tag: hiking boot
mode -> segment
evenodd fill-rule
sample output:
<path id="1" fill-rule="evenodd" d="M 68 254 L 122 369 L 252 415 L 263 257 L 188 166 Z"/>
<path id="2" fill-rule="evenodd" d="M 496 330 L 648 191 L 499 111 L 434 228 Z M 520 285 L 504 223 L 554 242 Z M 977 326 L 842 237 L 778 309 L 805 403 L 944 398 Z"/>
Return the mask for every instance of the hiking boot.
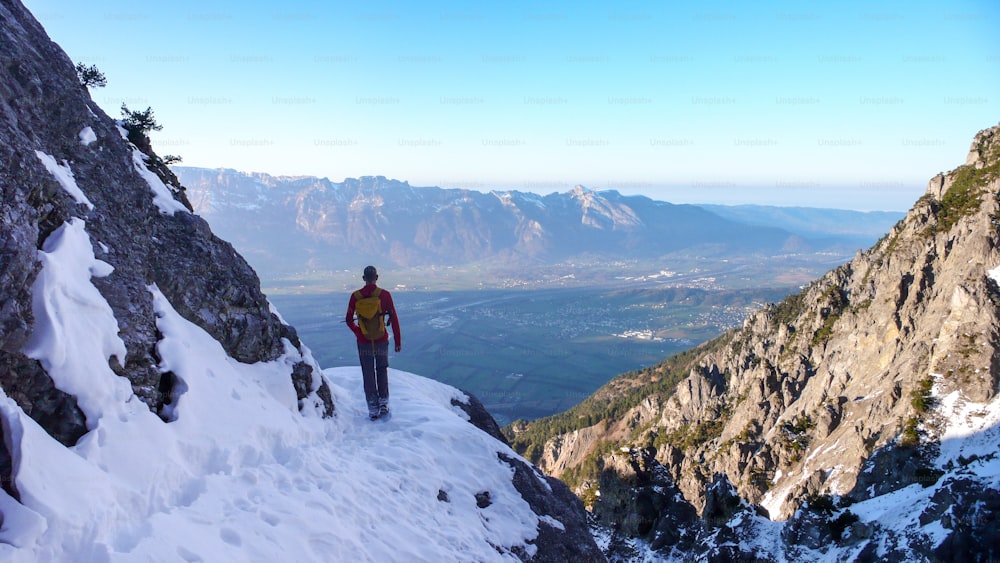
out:
<path id="1" fill-rule="evenodd" d="M 371 420 L 375 420 L 381 416 L 381 410 L 378 402 L 369 402 L 368 405 L 369 417 Z"/>
<path id="2" fill-rule="evenodd" d="M 389 414 L 389 408 L 388 404 L 382 404 L 384 405 L 380 405 L 377 418 L 380 418 L 385 416 Z"/>

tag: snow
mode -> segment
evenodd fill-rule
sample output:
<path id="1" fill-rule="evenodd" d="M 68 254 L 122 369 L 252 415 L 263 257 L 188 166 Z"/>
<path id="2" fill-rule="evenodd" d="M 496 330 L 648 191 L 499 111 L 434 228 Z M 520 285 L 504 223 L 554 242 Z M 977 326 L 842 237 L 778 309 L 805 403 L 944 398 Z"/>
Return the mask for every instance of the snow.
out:
<path id="1" fill-rule="evenodd" d="M 540 521 L 544 522 L 550 526 L 561 531 L 565 531 L 565 525 L 560 521 L 550 516 L 545 515 L 540 517 Z"/>
<path id="2" fill-rule="evenodd" d="M 960 458 L 966 460 L 981 458 L 970 466 L 983 481 L 985 485 L 994 488 L 1000 488 L 1000 458 L 997 454 L 1000 449 L 1000 396 L 989 403 L 978 403 L 969 401 L 958 392 L 958 390 L 942 397 L 938 397 L 939 405 L 937 412 L 946 418 L 945 428 L 940 438 L 941 442 L 940 453 L 937 462 L 938 467 L 944 468 L 952 463 L 961 463 Z"/>
<path id="3" fill-rule="evenodd" d="M 806 459 L 805 465 L 807 465 L 816 457 L 820 455 L 825 455 L 839 448 L 842 450 L 844 448 L 840 448 L 840 439 L 838 438 L 834 443 L 830 445 L 823 449 L 815 448 Z"/>
<path id="4" fill-rule="evenodd" d="M 105 277 L 114 270 L 110 265 L 95 258 L 84 221 L 74 218 L 61 226 L 48 237 L 38 255 L 42 268 L 34 283 L 32 309 L 38 327 L 30 336 L 23 352 L 30 358 L 40 360 L 43 367 L 53 380 L 57 388 L 77 397 L 78 404 L 86 416 L 89 427 L 93 428 L 103 415 L 106 407 L 122 405 L 132 393 L 127 381 L 114 375 L 107 361 L 113 355 L 122 366 L 126 359 L 126 346 L 118 336 L 118 325 L 111 308 L 90 281 L 92 277 Z"/>
<path id="5" fill-rule="evenodd" d="M 512 191 L 498 191 L 494 190 L 489 192 L 496 197 L 502 205 L 509 207 L 518 208 L 520 203 L 530 204 L 539 209 L 545 210 L 546 206 L 540 196 L 532 193 Z"/>
<path id="6" fill-rule="evenodd" d="M 772 489 L 767 491 L 761 500 L 760 505 L 767 510 L 772 519 L 776 519 L 785 503 L 793 485 L 789 484 L 779 490 Z"/>
<path id="7" fill-rule="evenodd" d="M 179 201 L 177 201 L 173 196 L 170 190 L 155 173 L 149 170 L 146 164 L 147 156 L 141 152 L 138 148 L 133 147 L 133 166 L 142 178 L 146 181 L 153 193 L 153 199 L 154 203 L 159 209 L 161 213 L 168 215 L 172 215 L 176 212 L 189 212 Z"/>
<path id="8" fill-rule="evenodd" d="M 97 136 L 93 130 L 90 126 L 86 126 L 80 131 L 78 136 L 81 142 L 84 146 L 88 146 L 97 140 Z"/>
<path id="9" fill-rule="evenodd" d="M 894 529 L 904 532 L 910 529 L 919 528 L 919 516 L 923 511 L 936 489 L 932 487 L 924 487 L 919 484 L 913 484 L 899 490 L 851 505 L 849 509 L 865 522 L 877 521 L 889 529 Z"/>
<path id="10" fill-rule="evenodd" d="M 749 534 L 739 542 L 740 549 L 745 553 L 755 553 L 755 560 L 764 561 L 768 560 L 787 561 L 782 553 L 784 547 L 781 532 L 783 528 L 783 523 L 775 522 L 761 516 L 744 514 L 730 524 L 730 527 L 735 526 L 744 519 L 749 519 L 748 527 L 756 533 Z"/>
<path id="11" fill-rule="evenodd" d="M 615 543 L 619 545 L 621 549 L 629 554 L 627 561 L 631 563 L 655 563 L 676 560 L 672 558 L 666 558 L 661 554 L 653 550 L 648 543 L 640 539 L 621 536 L 611 529 L 595 525 L 590 528 L 591 533 L 600 549 L 605 552 Z M 617 559 L 616 561 L 622 561 L 622 559 Z"/>
<path id="12" fill-rule="evenodd" d="M 945 472 L 934 485 L 927 487 L 915 484 L 894 492 L 852 505 L 850 509 L 864 522 L 878 522 L 883 528 L 894 531 L 901 536 L 918 530 L 927 536 L 933 546 L 938 546 L 951 532 L 938 519 L 921 526 L 919 519 L 934 496 L 952 477 L 974 478 L 990 488 L 1000 488 L 1000 462 L 997 453 L 1000 448 L 1000 396 L 988 403 L 977 403 L 967 400 L 958 390 L 940 397 L 936 384 L 932 392 L 940 403 L 935 413 L 943 417 L 943 430 L 940 436 L 940 451 L 936 465 Z"/>
<path id="13" fill-rule="evenodd" d="M 992 279 L 1000 286 L 1000 266 L 992 269 L 988 271 L 988 276 Z"/>
<path id="14" fill-rule="evenodd" d="M 63 160 L 63 164 L 59 164 L 54 157 L 39 150 L 35 150 L 35 154 L 66 192 L 70 194 L 74 199 L 78 203 L 86 205 L 90 209 L 95 208 L 89 200 L 76 183 L 74 176 L 67 162 Z"/>
<path id="15" fill-rule="evenodd" d="M 147 163 L 148 157 L 132 144 L 132 156 L 133 166 L 137 173 L 146 181 L 153 193 L 153 201 L 163 215 L 172 215 L 177 212 L 188 212 L 187 208 L 174 198 L 171 191 L 156 174 L 149 170 Z M 123 139 L 128 139 L 128 132 L 119 125 L 118 130 Z"/>
<path id="16" fill-rule="evenodd" d="M 530 556 L 541 521 L 558 528 L 563 524 L 549 517 L 540 520 L 512 485 L 513 470 L 497 456 L 519 457 L 508 447 L 474 427 L 452 401 L 465 399 L 455 388 L 390 368 L 393 417 L 388 421 L 371 422 L 366 417 L 359 367 L 343 367 L 326 370 L 337 409 L 334 419 L 322 419 L 314 408 L 299 413 L 290 377 L 292 366 L 299 361 L 314 363 L 307 348 L 301 354 L 286 341 L 286 353 L 275 361 L 248 365 L 233 360 L 206 332 L 181 317 L 155 285 L 149 288 L 162 339 L 157 344 L 161 370 L 174 372 L 181 390 L 167 423 L 154 415 L 108 367 L 109 356 L 124 361 L 124 352 L 110 308 L 90 280 L 109 273 L 111 268 L 94 258 L 82 220 L 72 220 L 52 234 L 39 256 L 43 264 L 35 290 L 38 319 L 28 347 L 60 386 L 77 395 L 88 418 L 88 433 L 72 448 L 56 442 L 0 389 L 0 414 L 13 462 L 13 476 L 21 504 L 1 491 L 0 557 L 16 561 L 390 561 L 516 561 L 511 549 L 520 545 Z M 478 508 L 476 493 L 489 492 L 491 505 Z"/>

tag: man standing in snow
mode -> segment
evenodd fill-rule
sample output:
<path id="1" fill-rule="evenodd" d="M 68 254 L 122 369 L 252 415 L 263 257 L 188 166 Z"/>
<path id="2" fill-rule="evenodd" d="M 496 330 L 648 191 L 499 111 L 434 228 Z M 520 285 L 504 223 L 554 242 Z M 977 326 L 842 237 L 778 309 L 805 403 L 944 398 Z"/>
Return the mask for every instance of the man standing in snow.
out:
<path id="1" fill-rule="evenodd" d="M 363 378 L 364 389 L 370 417 L 373 421 L 389 414 L 389 395 L 387 371 L 388 365 L 388 347 L 389 333 L 385 330 L 386 324 L 385 317 L 388 316 L 388 323 L 392 328 L 395 352 L 401 352 L 401 334 L 398 319 L 390 292 L 376 286 L 378 275 L 375 266 L 367 266 L 363 273 L 364 287 L 352 293 L 347 309 L 345 322 L 356 336 Z M 358 315 L 356 324 L 355 317 L 356 311 Z"/>

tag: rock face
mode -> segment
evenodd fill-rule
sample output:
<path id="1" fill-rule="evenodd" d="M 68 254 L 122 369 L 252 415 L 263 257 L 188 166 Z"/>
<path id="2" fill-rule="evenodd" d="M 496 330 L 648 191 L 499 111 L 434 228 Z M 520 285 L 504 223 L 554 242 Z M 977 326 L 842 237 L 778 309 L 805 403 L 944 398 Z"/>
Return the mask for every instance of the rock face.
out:
<path id="1" fill-rule="evenodd" d="M 606 453 L 609 444 L 647 450 L 647 474 L 658 477 L 661 487 L 676 487 L 703 518 L 719 518 L 712 491 L 714 475 L 725 475 L 743 501 L 763 506 L 774 520 L 789 520 L 782 537 L 787 549 L 821 550 L 830 517 L 843 518 L 834 526 L 836 545 L 858 545 L 856 556 L 890 536 L 899 548 L 895 556 L 936 557 L 934 549 L 958 545 L 961 539 L 930 541 L 926 532 L 898 533 L 875 521 L 849 522 L 843 507 L 893 493 L 917 484 L 930 487 L 948 509 L 919 506 L 927 515 L 918 527 L 940 522 L 949 538 L 965 538 L 970 527 L 938 516 L 948 510 L 996 516 L 990 500 L 975 506 L 960 491 L 986 483 L 955 470 L 970 457 L 954 454 L 968 443 L 954 436 L 955 427 L 974 428 L 979 440 L 994 440 L 1000 358 L 1000 228 L 1000 126 L 977 134 L 965 165 L 931 180 L 926 194 L 880 242 L 780 304 L 769 306 L 748 318 L 743 327 L 640 374 L 620 377 L 599 393 L 617 416 L 593 416 L 600 409 L 586 402 L 560 421 L 588 414 L 590 426 L 572 425 L 573 430 L 550 434 L 540 448 L 536 428 L 560 426 L 544 421 L 508 428 L 508 438 L 524 452 L 534 447 L 542 468 L 553 475 L 572 475 L 579 494 L 599 482 L 601 494 L 592 507 L 610 527 L 656 543 L 662 519 L 677 520 L 662 510 L 643 529 L 628 525 L 629 518 L 648 512 L 632 493 L 617 493 L 609 483 L 635 480 Z M 995 529 L 964 545 L 968 556 L 990 556 L 1000 536 Z M 837 499 L 825 516 L 809 512 L 809 499 Z M 975 420 L 956 416 L 965 405 L 979 404 Z M 617 517 L 609 518 L 607 504 L 619 503 Z M 599 478 L 582 467 L 604 467 Z M 990 468 L 976 464 L 978 475 Z M 809 519 L 825 522 L 818 529 Z M 537 435 L 528 442 L 518 436 Z"/>
<path id="2" fill-rule="evenodd" d="M 541 520 L 538 537 L 535 541 L 538 551 L 531 560 L 540 562 L 582 561 L 600 561 L 604 559 L 586 525 L 587 517 L 582 503 L 565 484 L 554 478 L 545 475 L 536 467 L 519 458 L 510 457 L 500 453 L 499 459 L 511 467 L 513 474 L 513 485 Z M 452 405 L 462 409 L 469 417 L 469 422 L 484 432 L 503 442 L 508 443 L 498 425 L 476 396 L 465 392 L 466 401 L 452 400 Z"/>
<path id="3" fill-rule="evenodd" d="M 193 214 L 180 184 L 139 135 L 139 147 L 129 142 L 117 124 L 101 111 L 78 80 L 73 64 L 18 1 L 0 1 L 0 185 L 3 194 L 0 210 L 0 387 L 62 444 L 71 445 L 87 430 L 86 420 L 73 397 L 56 388 L 42 363 L 27 356 L 24 349 L 34 329 L 33 294 L 40 267 L 39 252 L 55 230 L 74 221 L 83 221 L 96 258 L 114 268 L 109 275 L 91 279 L 113 311 L 127 354 L 111 357 L 110 368 L 130 382 L 134 393 L 156 413 L 171 401 L 173 375 L 160 368 L 156 350 L 158 338 L 149 286 L 155 285 L 183 315 L 217 339 L 233 359 L 247 363 L 275 360 L 290 346 L 303 352 L 295 332 L 272 312 L 255 273 L 231 245 L 214 236 L 204 220 Z M 327 386 L 311 364 L 302 361 L 293 371 L 300 401 L 317 401 L 328 416 L 334 408 Z"/>

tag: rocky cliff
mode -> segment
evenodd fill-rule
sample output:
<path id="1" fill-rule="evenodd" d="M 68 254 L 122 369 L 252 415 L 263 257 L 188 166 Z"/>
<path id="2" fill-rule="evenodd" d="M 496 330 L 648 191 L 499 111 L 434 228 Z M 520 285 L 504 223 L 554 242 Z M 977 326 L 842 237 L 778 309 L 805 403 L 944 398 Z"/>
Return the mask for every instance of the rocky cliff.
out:
<path id="1" fill-rule="evenodd" d="M 24 410 L 64 444 L 71 445 L 88 429 L 88 421 L 72 396 L 53 384 L 49 371 L 59 368 L 34 358 L 29 343 L 38 315 L 59 315 L 59 311 L 45 311 L 39 292 L 44 291 L 39 255 L 52 235 L 71 225 L 80 225 L 96 259 L 109 267 L 92 281 L 113 311 L 126 350 L 110 358 L 110 369 L 130 382 L 134 393 L 155 412 L 162 413 L 174 391 L 172 374 L 160 368 L 156 348 L 158 338 L 150 286 L 156 286 L 180 312 L 216 338 L 233 358 L 245 364 L 273 360 L 285 354 L 287 345 L 302 353 L 295 330 L 280 321 L 261 292 L 257 275 L 229 244 L 213 235 L 205 221 L 193 213 L 179 183 L 145 142 L 141 148 L 128 141 L 124 131 L 95 104 L 77 78 L 72 62 L 18 2 L 2 2 L 2 24 L 0 31 L 0 185 L 3 189 L 0 228 L 3 260 L 0 265 L 0 385 Z M 290 371 L 301 401 L 313 401 L 328 416 L 335 408 L 315 367 L 303 359 Z"/>
<path id="2" fill-rule="evenodd" d="M 965 165 L 931 179 L 926 194 L 880 242 L 786 300 L 753 314 L 741 328 L 651 369 L 619 377 L 578 408 L 554 419 L 514 425 L 507 430 L 515 444 L 553 475 L 566 477 L 592 505 L 594 517 L 622 538 L 643 538 L 663 552 L 688 549 L 722 553 L 694 542 L 723 529 L 732 534 L 761 535 L 759 513 L 784 522 L 776 545 L 746 547 L 743 555 L 804 558 L 843 548 L 852 558 L 874 553 L 896 559 L 945 557 L 960 543 L 968 556 L 996 557 L 1000 533 L 983 523 L 996 519 L 999 494 L 995 461 L 1000 440 L 997 393 L 1000 370 L 1000 203 L 1000 126 L 976 134 Z M 888 522 L 900 515 L 865 518 L 858 507 L 875 499 L 890 506 L 902 491 L 924 497 L 906 508 L 920 515 L 912 529 L 894 530 Z M 978 454 L 967 448 L 980 441 L 988 445 Z M 719 503 L 719 491 L 731 490 L 726 502 Z"/>

